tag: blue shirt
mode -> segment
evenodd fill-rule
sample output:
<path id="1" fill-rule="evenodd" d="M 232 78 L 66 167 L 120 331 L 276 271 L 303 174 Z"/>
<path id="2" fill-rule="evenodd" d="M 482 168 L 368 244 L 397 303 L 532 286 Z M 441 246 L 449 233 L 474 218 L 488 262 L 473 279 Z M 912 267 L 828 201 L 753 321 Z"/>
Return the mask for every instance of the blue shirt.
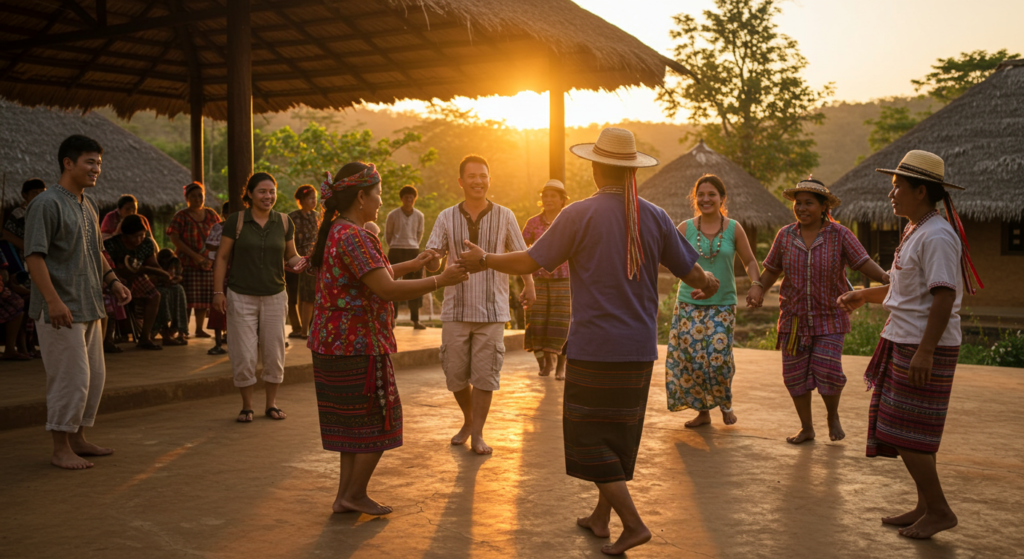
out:
<path id="1" fill-rule="evenodd" d="M 639 219 L 644 260 L 640 268 L 640 280 L 627 278 L 627 251 L 626 218 L 622 194 L 599 193 L 590 198 L 571 204 L 562 211 L 544 235 L 528 250 L 528 254 L 546 270 L 552 271 L 565 261 L 569 262 L 571 293 L 571 321 L 567 344 L 567 357 L 576 360 L 615 362 L 652 362 L 658 359 L 657 339 L 658 287 L 659 263 L 679 278 L 691 271 L 699 256 L 678 231 L 666 211 L 643 199 L 639 199 Z"/>

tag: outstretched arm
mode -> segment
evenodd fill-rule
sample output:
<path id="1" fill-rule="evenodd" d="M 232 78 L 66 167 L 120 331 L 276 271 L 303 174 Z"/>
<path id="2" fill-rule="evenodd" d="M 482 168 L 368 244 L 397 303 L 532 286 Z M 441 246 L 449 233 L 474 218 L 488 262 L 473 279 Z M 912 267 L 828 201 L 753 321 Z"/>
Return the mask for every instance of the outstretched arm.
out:
<path id="1" fill-rule="evenodd" d="M 415 280 L 396 281 L 384 268 L 377 268 L 367 273 L 360 279 L 375 295 L 387 301 L 401 301 L 418 298 L 439 288 L 457 284 L 468 279 L 468 273 L 462 268 L 458 266 L 450 266 L 441 275 Z"/>
<path id="2" fill-rule="evenodd" d="M 464 243 L 468 251 L 462 253 L 459 259 L 459 265 L 465 267 L 471 274 L 486 269 L 490 269 L 511 275 L 527 276 L 539 270 L 541 266 L 525 251 L 519 251 L 502 254 L 488 254 L 483 249 L 467 240 Z M 485 262 L 481 263 L 482 258 Z"/>

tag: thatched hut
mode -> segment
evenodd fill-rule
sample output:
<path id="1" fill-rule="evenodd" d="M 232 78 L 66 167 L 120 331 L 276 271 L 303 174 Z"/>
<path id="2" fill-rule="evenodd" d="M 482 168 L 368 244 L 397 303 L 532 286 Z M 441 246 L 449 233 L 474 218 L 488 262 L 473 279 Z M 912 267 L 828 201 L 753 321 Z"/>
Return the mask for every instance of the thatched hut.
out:
<path id="1" fill-rule="evenodd" d="M 693 187 L 699 176 L 710 173 L 722 179 L 727 189 L 726 207 L 729 216 L 742 224 L 752 246 L 756 246 L 757 229 L 772 229 L 795 221 L 792 212 L 767 190 L 765 186 L 738 165 L 713 150 L 700 140 L 694 148 L 664 166 L 655 174 L 638 186 L 638 194 L 645 199 L 663 208 L 678 223 L 694 216 L 692 193 Z M 742 274 L 742 266 L 737 265 L 737 273 Z"/>
<path id="2" fill-rule="evenodd" d="M 974 261 L 986 288 L 963 302 L 969 307 L 1024 307 L 1024 292 L 1020 292 L 1018 278 L 1024 275 L 1024 123 L 1024 59 L 1005 62 L 990 77 L 923 121 L 899 139 L 870 157 L 838 180 L 831 188 L 844 202 L 835 214 L 840 219 L 857 222 L 858 237 L 871 254 L 877 255 L 884 268 L 891 265 L 902 227 L 893 214 L 887 195 L 891 187 L 891 179 L 875 172 L 875 168 L 894 168 L 908 150 L 919 149 L 935 153 L 945 160 L 947 181 L 967 187 L 965 191 L 952 191 L 952 199 L 963 221 Z"/>
<path id="3" fill-rule="evenodd" d="M 100 208 L 113 207 L 121 194 L 133 194 L 143 208 L 153 211 L 166 210 L 183 202 L 181 187 L 191 181 L 189 170 L 156 148 L 97 113 L 86 114 L 43 108 L 27 108 L 0 98 L 0 168 L 6 177 L 7 188 L 0 205 L 9 208 L 21 203 L 21 184 L 29 178 L 38 177 L 49 185 L 55 184 L 61 174 L 57 154 L 60 143 L 71 134 L 84 134 L 98 141 L 104 149 L 102 171 L 98 184 L 88 192 Z"/>

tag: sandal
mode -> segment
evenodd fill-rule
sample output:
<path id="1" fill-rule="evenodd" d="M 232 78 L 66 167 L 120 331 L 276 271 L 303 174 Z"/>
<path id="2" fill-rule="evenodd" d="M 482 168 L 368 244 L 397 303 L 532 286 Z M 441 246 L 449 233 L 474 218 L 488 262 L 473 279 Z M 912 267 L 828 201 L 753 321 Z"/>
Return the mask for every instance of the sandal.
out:
<path id="1" fill-rule="evenodd" d="M 235 422 L 245 423 L 252 422 L 253 420 L 254 411 L 250 409 L 243 409 L 238 413 L 239 418 Z"/>
<path id="2" fill-rule="evenodd" d="M 225 351 L 221 346 L 215 346 L 209 350 L 207 351 L 208 355 L 222 355 L 227 353 L 226 349 Z"/>
<path id="3" fill-rule="evenodd" d="M 122 353 L 123 349 L 119 347 L 113 342 L 105 342 L 103 348 L 104 353 L 112 354 L 117 353 Z"/>
<path id="4" fill-rule="evenodd" d="M 187 342 L 184 342 L 184 340 L 180 340 L 172 337 L 162 339 L 162 344 L 165 346 L 180 346 L 187 345 Z"/>
<path id="5" fill-rule="evenodd" d="M 291 332 L 286 336 L 289 338 L 303 338 L 303 335 L 299 332 L 293 332 L 295 331 Z"/>
<path id="6" fill-rule="evenodd" d="M 265 412 L 266 416 L 276 420 L 283 420 L 287 417 L 274 417 L 273 413 L 281 414 L 285 413 L 281 409 L 274 407 L 268 408 Z"/>
<path id="7" fill-rule="evenodd" d="M 145 350 L 162 350 L 163 347 L 155 344 L 151 341 L 147 342 L 140 342 L 137 344 L 137 348 Z"/>

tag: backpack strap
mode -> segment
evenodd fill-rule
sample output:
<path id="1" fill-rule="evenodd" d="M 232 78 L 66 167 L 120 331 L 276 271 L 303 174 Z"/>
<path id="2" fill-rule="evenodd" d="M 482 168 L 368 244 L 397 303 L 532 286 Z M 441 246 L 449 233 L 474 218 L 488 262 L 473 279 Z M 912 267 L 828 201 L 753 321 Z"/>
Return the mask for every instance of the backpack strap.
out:
<path id="1" fill-rule="evenodd" d="M 235 236 L 234 240 L 237 241 L 240 237 L 244 224 L 244 220 L 245 208 L 237 213 L 237 216 Z"/>
<path id="2" fill-rule="evenodd" d="M 291 222 L 290 218 L 288 214 L 282 212 L 278 212 L 281 216 L 283 221 L 285 233 L 285 239 L 288 233 L 291 229 Z"/>

